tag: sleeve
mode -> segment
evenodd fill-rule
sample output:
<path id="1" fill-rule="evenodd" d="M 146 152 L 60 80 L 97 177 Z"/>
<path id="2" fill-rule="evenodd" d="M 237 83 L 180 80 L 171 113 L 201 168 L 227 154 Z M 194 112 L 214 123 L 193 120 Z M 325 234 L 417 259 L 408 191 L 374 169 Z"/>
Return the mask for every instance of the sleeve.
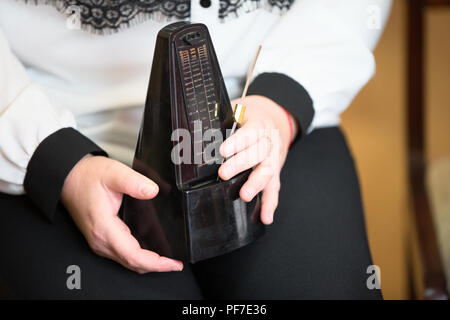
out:
<path id="1" fill-rule="evenodd" d="M 264 39 L 259 59 L 255 69 L 255 76 L 247 93 L 264 95 L 287 109 L 297 119 L 300 134 L 306 134 L 315 128 L 339 124 L 339 116 L 349 105 L 358 92 L 374 74 L 375 64 L 372 52 L 387 19 L 391 4 L 391 0 L 348 0 L 344 1 L 326 0 L 296 0 Z"/>
<path id="2" fill-rule="evenodd" d="M 84 136 L 75 130 L 76 125 L 73 115 L 65 109 L 54 106 L 37 86 L 30 82 L 25 69 L 9 48 L 6 38 L 0 29 L 0 192 L 12 194 L 21 194 L 26 193 L 41 210 L 45 216 L 51 220 L 60 197 L 60 193 L 66 176 L 79 159 L 89 153 L 106 155 L 105 152 Z"/>

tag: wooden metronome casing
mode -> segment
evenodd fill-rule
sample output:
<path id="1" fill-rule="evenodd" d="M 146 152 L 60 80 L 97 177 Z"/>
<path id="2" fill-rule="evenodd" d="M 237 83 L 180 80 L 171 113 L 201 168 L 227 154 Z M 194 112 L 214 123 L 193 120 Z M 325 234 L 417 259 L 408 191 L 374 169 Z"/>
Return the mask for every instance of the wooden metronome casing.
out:
<path id="1" fill-rule="evenodd" d="M 156 182 L 159 186 L 159 194 L 153 200 L 139 200 L 125 196 L 122 218 L 143 247 L 164 256 L 180 259 L 193 263 L 232 251 L 245 245 L 264 234 L 264 227 L 260 220 L 260 199 L 259 195 L 247 204 L 239 198 L 239 191 L 249 175 L 249 171 L 244 172 L 227 181 L 217 180 L 217 171 L 220 164 L 175 164 L 171 158 L 172 150 L 178 142 L 171 140 L 173 129 L 185 129 L 193 134 L 192 122 L 194 118 L 204 119 L 208 115 L 208 121 L 202 122 L 214 129 L 220 130 L 224 138 L 227 130 L 232 126 L 232 111 L 230 102 L 208 30 L 204 24 L 191 24 L 187 22 L 176 22 L 165 27 L 159 32 L 157 37 L 146 103 L 132 168 Z M 212 104 L 216 104 L 213 117 L 211 108 Z"/>

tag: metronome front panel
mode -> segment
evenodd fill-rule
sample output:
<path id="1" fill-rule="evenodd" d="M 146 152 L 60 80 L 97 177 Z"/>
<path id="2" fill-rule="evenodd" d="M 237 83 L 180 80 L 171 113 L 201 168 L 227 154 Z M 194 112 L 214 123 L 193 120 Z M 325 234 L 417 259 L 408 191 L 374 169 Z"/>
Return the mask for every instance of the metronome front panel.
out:
<path id="1" fill-rule="evenodd" d="M 217 179 L 217 172 L 222 159 L 217 151 L 222 140 L 205 139 L 205 133 L 211 130 L 220 131 L 221 137 L 225 139 L 226 117 L 231 112 L 231 107 L 212 45 L 207 29 L 197 25 L 178 33 L 174 37 L 174 47 L 182 96 L 184 115 L 178 115 L 186 118 L 188 129 L 191 135 L 191 160 L 194 165 L 195 177 L 190 176 L 192 169 L 183 164 L 179 176 L 179 184 L 183 186 L 192 186 Z M 183 170 L 188 173 L 183 175 Z"/>
<path id="2" fill-rule="evenodd" d="M 205 43 L 202 46 L 179 51 L 179 56 L 181 64 L 181 70 L 183 78 L 183 87 L 186 100 L 186 111 L 191 132 L 196 133 L 196 137 L 202 137 L 207 130 L 214 129 L 220 130 L 220 121 L 218 117 L 218 104 L 208 57 Z M 207 144 L 201 139 L 196 139 L 193 144 L 199 143 L 203 145 L 199 148 L 203 151 Z M 216 157 L 210 160 L 218 160 Z"/>

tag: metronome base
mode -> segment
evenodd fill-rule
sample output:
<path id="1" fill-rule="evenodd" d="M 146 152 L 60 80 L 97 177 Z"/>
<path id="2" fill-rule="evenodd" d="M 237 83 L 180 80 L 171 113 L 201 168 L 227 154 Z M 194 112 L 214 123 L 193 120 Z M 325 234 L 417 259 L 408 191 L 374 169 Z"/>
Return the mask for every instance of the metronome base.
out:
<path id="1" fill-rule="evenodd" d="M 246 171 L 227 181 L 213 181 L 200 187 L 184 191 L 177 190 L 167 194 L 161 193 L 153 200 L 140 200 L 129 197 L 124 198 L 124 213 L 123 218 L 142 247 L 156 252 L 161 255 L 194 263 L 230 252 L 246 245 L 263 235 L 266 230 L 260 220 L 260 214 L 261 202 L 259 194 L 249 203 L 244 202 L 239 196 L 239 190 L 247 179 L 250 171 Z"/>

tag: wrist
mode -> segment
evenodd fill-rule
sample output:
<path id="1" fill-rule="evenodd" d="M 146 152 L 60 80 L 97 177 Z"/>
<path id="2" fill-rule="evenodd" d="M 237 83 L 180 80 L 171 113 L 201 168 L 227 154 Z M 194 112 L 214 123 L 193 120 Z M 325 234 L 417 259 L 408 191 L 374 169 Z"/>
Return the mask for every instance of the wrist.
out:
<path id="1" fill-rule="evenodd" d="M 274 72 L 265 72 L 260 74 L 253 80 L 248 89 L 247 95 L 262 95 L 268 98 L 287 109 L 291 113 L 292 117 L 291 120 L 295 126 L 294 128 L 293 141 L 306 134 L 312 122 L 315 112 L 312 99 L 306 89 L 299 83 L 285 74 Z"/>
<path id="2" fill-rule="evenodd" d="M 286 119 L 288 124 L 289 130 L 288 147 L 290 148 L 297 135 L 298 131 L 298 127 L 297 122 L 290 112 L 285 108 L 283 106 L 282 108 L 285 113 Z"/>
<path id="3" fill-rule="evenodd" d="M 28 163 L 27 170 L 24 181 L 24 187 L 27 194 L 42 212 L 49 221 L 53 221 L 54 215 L 61 197 L 62 188 L 66 178 L 70 171 L 81 158 L 87 154 L 103 155 L 108 156 L 102 149 L 89 139 L 73 128 L 67 127 L 58 130 L 54 132 L 41 141 Z"/>
<path id="4" fill-rule="evenodd" d="M 68 202 L 67 202 L 73 193 L 74 189 L 73 189 L 77 184 L 75 181 L 77 178 L 78 173 L 82 168 L 87 160 L 95 156 L 89 153 L 82 157 L 74 166 L 69 172 L 64 181 L 64 183 L 61 192 L 61 202 L 67 209 L 67 206 Z"/>

